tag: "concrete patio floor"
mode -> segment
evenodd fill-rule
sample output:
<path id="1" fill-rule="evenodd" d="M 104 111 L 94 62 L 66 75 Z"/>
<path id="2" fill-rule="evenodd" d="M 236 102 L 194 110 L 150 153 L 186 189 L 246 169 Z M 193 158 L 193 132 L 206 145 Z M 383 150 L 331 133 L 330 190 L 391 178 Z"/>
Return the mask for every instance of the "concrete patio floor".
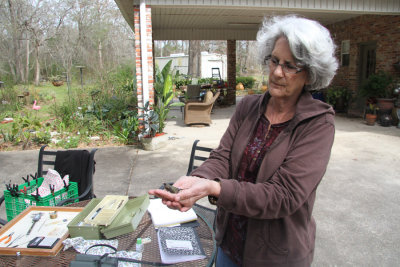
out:
<path id="1" fill-rule="evenodd" d="M 313 213 L 317 223 L 316 245 L 313 266 L 400 266 L 400 233 L 399 229 L 400 209 L 400 130 L 395 127 L 367 126 L 360 118 L 348 118 L 341 115 L 336 115 L 336 134 L 330 162 L 326 174 L 317 191 L 317 197 Z M 175 180 L 186 173 L 191 147 L 194 140 L 201 139 L 200 144 L 211 147 L 216 147 L 227 126 L 235 107 L 215 107 L 212 116 L 213 124 L 208 127 L 185 127 L 179 108 L 172 110 L 169 115 L 174 117 L 169 120 L 166 129 L 171 138 L 167 147 L 153 152 L 145 151 L 132 146 L 98 148 L 96 155 L 95 192 L 98 198 L 110 194 L 142 195 L 149 189 L 159 187 L 163 182 Z M 4 183 L 22 183 L 21 177 L 36 171 L 38 150 L 29 151 L 0 152 L 0 190 L 5 189 Z M 4 203 L 0 211 L 0 217 L 5 218 Z M 209 205 L 204 198 L 200 204 Z"/>

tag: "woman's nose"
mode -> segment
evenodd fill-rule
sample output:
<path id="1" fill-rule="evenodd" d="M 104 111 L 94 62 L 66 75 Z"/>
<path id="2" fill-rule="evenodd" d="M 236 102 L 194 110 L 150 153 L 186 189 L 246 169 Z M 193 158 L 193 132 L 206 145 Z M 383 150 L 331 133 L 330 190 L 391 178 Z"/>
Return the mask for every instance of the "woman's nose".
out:
<path id="1" fill-rule="evenodd" d="M 278 64 L 272 72 L 273 74 L 277 76 L 282 77 L 284 76 L 283 68 L 282 65 Z"/>

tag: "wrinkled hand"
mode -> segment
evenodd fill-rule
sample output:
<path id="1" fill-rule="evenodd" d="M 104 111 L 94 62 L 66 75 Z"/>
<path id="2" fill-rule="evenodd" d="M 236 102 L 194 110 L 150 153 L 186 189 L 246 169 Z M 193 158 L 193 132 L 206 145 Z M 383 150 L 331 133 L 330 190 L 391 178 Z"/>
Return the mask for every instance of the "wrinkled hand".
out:
<path id="1" fill-rule="evenodd" d="M 170 193 L 165 190 L 157 189 L 153 190 L 149 190 L 149 194 L 162 198 L 162 202 L 170 208 L 173 209 L 177 209 L 183 212 L 189 210 L 194 204 L 198 200 L 208 195 L 216 192 L 213 183 L 217 183 L 207 179 L 191 176 L 181 176 L 173 185 L 181 189 L 180 193 L 174 194 Z"/>

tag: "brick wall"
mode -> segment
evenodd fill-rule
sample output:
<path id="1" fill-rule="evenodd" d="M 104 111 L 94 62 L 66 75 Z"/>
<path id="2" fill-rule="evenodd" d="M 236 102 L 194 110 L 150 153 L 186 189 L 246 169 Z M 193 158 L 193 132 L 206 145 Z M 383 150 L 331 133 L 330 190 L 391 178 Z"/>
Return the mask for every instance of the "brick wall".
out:
<path id="1" fill-rule="evenodd" d="M 140 10 L 138 6 L 134 8 L 134 17 L 135 39 L 135 48 L 136 68 L 137 86 L 137 90 L 138 106 L 143 108 L 143 94 L 142 71 L 142 62 L 141 45 L 140 22 Z M 154 79 L 153 56 L 153 50 L 152 31 L 151 12 L 151 8 L 148 6 L 146 6 L 146 21 L 147 53 L 147 57 L 148 71 L 147 75 L 148 79 L 149 99 L 150 104 L 154 104 L 154 89 L 153 87 Z M 143 113 L 139 108 L 139 114 Z"/>
<path id="2" fill-rule="evenodd" d="M 333 37 L 337 46 L 337 57 L 340 61 L 341 44 L 342 40 L 350 40 L 350 61 L 349 66 L 340 67 L 331 85 L 343 86 L 351 89 L 355 98 L 359 85 L 360 45 L 367 42 L 376 42 L 376 72 L 380 70 L 390 73 L 397 77 L 400 77 L 400 73 L 394 69 L 393 64 L 400 61 L 400 16 L 394 16 L 364 15 L 327 26 Z M 349 113 L 361 115 L 361 106 L 354 102 L 350 107 Z"/>

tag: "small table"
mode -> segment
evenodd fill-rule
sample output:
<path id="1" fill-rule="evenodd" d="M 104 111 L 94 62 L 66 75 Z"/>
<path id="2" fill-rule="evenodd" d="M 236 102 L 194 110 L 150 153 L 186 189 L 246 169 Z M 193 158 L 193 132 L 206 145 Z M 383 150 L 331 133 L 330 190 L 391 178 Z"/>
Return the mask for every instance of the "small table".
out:
<path id="1" fill-rule="evenodd" d="M 156 231 L 152 224 L 151 218 L 148 212 L 146 212 L 136 230 L 133 232 L 123 235 L 117 237 L 118 241 L 118 250 L 135 250 L 136 240 L 139 237 L 150 237 L 152 241 L 149 243 L 144 245 L 144 250 L 142 256 L 142 260 L 152 262 L 157 262 L 161 263 L 161 259 L 158 244 Z M 207 212 L 210 212 L 209 209 L 196 204 L 194 208 L 198 216 L 198 220 L 199 224 L 196 228 L 200 241 L 206 255 L 206 259 L 180 263 L 173 266 L 212 266 L 216 252 L 216 245 L 213 232 L 211 219 L 207 219 Z M 61 250 L 59 254 L 53 257 L 27 256 L 21 256 L 17 263 L 17 256 L 10 256 L 0 255 L 0 266 L 25 266 L 29 267 L 34 266 L 69 266 L 70 261 L 74 260 L 77 253 L 73 248 L 69 248 L 68 250 L 64 251 Z M 86 205 L 89 201 L 88 200 L 69 205 L 69 206 L 82 207 Z M 141 266 L 148 266 L 142 263 Z"/>

